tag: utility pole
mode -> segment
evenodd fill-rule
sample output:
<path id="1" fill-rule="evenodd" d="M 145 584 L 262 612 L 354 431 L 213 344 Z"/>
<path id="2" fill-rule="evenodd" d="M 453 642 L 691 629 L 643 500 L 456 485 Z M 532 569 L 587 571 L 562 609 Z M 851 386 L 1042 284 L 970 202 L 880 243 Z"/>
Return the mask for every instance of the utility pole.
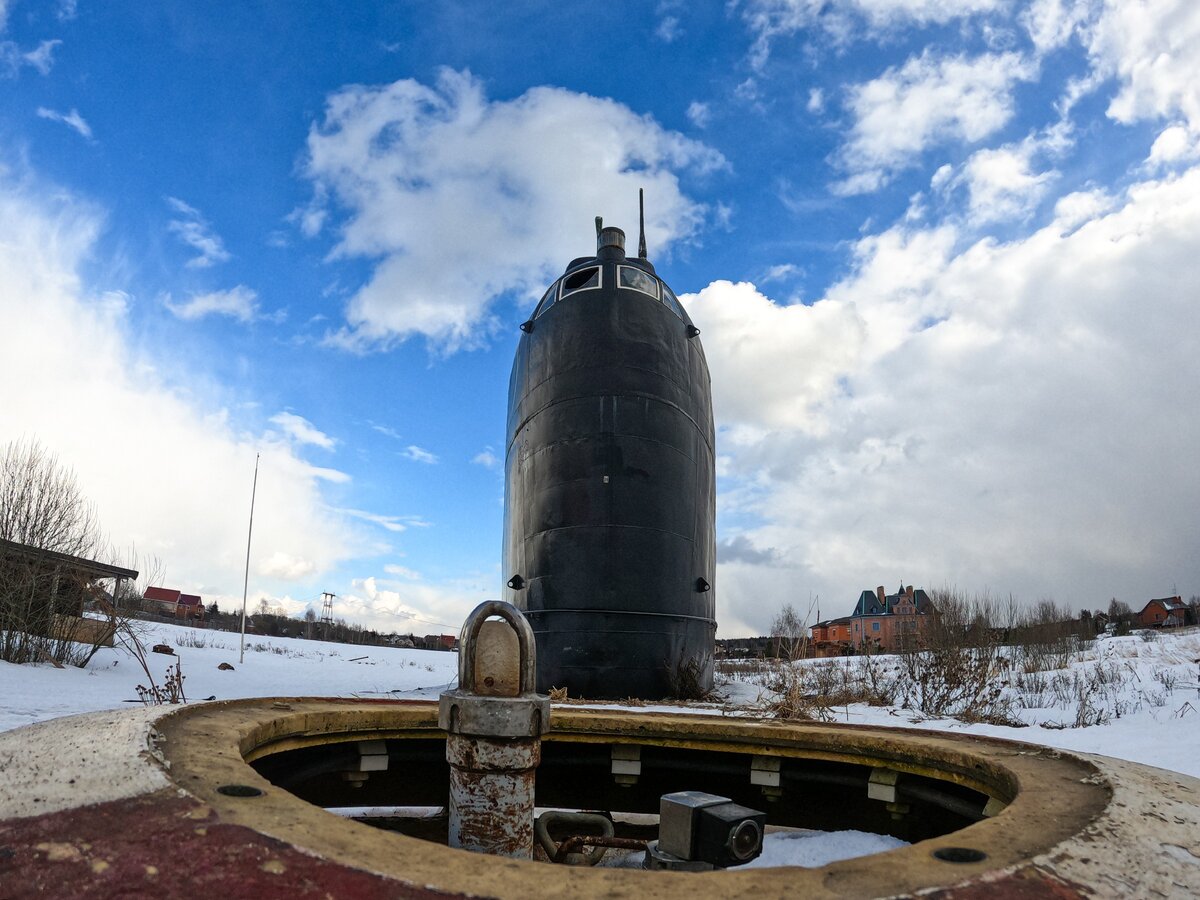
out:
<path id="1" fill-rule="evenodd" d="M 248 575 L 250 560 L 250 556 L 257 477 L 260 454 L 256 453 L 249 522 L 245 570 L 243 601 L 241 620 L 241 630 L 239 660 L 239 665 L 244 663 L 244 654 L 247 598 L 248 592 Z"/>
<path id="2" fill-rule="evenodd" d="M 333 621 L 332 605 L 335 594 L 328 592 L 322 592 L 323 608 L 321 620 L 323 639 L 328 640 L 332 629 Z"/>

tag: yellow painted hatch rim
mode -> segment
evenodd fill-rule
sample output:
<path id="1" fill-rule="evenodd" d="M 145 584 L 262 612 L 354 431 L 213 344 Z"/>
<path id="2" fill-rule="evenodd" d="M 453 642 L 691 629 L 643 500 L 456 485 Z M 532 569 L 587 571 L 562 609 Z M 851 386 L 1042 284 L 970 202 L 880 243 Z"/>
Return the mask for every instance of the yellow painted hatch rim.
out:
<path id="1" fill-rule="evenodd" d="M 684 894 L 697 898 L 737 896 L 890 896 L 990 877 L 1019 867 L 1083 830 L 1104 812 L 1112 793 L 1091 762 L 1067 753 L 1013 741 L 917 730 L 667 713 L 555 706 L 548 740 L 669 747 L 825 760 L 891 768 L 967 786 L 1008 804 L 1001 813 L 956 831 L 889 852 L 813 868 L 737 869 L 701 874 L 579 868 L 487 857 L 384 831 L 333 815 L 267 782 L 248 763 L 291 749 L 356 740 L 445 738 L 437 723 L 437 701 L 361 701 L 306 698 L 270 699 L 210 703 L 185 707 L 159 719 L 160 751 L 171 781 L 215 810 L 223 822 L 244 826 L 330 860 L 415 885 L 476 896 L 577 897 L 607 896 L 654 897 Z M 946 863 L 931 856 L 936 849 L 966 846 L 988 854 L 982 863 Z M 250 799 L 221 795 L 218 786 L 239 783 L 259 788 L 264 795 Z"/>

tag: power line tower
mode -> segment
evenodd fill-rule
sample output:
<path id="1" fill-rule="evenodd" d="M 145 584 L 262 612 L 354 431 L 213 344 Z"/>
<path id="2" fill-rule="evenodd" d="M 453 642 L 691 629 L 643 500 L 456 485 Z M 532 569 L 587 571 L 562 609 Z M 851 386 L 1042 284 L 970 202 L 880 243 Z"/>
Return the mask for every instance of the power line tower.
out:
<path id="1" fill-rule="evenodd" d="M 330 592 L 323 592 L 322 595 L 323 604 L 321 620 L 323 638 L 329 639 L 333 624 L 333 617 L 332 606 L 335 595 Z"/>

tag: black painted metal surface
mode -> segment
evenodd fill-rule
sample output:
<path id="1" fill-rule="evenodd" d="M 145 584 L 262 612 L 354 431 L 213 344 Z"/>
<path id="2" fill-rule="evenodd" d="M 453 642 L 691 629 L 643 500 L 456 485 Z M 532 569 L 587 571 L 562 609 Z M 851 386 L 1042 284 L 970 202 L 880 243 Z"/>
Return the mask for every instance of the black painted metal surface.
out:
<path id="1" fill-rule="evenodd" d="M 523 327 L 510 382 L 506 466 L 504 597 L 526 612 L 537 640 L 538 691 L 565 686 L 572 696 L 603 698 L 683 696 L 711 688 L 714 644 L 715 484 L 710 378 L 702 347 L 690 320 L 646 259 L 626 258 L 611 229 L 604 229 L 597 257 L 574 260 Z"/>

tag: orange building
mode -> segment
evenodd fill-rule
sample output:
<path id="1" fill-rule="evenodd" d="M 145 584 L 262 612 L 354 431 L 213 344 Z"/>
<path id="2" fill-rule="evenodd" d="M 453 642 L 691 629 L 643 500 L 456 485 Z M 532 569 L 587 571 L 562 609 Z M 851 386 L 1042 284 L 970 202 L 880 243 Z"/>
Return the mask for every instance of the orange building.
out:
<path id="1" fill-rule="evenodd" d="M 180 590 L 157 587 L 147 587 L 144 592 L 143 599 L 147 604 L 154 603 L 153 609 L 160 614 L 182 619 L 192 619 L 203 621 L 205 610 L 200 595 L 183 594 Z"/>
<path id="2" fill-rule="evenodd" d="M 935 611 L 925 590 L 902 585 L 896 594 L 887 595 L 883 586 L 879 586 L 875 592 L 863 590 L 850 616 L 819 622 L 812 627 L 812 642 L 815 656 L 833 656 L 866 651 L 895 652 L 914 646 L 927 621 L 926 617 Z"/>
<path id="3" fill-rule="evenodd" d="M 1137 615 L 1138 623 L 1144 627 L 1175 627 L 1193 624 L 1191 611 L 1180 596 L 1150 600 L 1146 605 Z"/>

